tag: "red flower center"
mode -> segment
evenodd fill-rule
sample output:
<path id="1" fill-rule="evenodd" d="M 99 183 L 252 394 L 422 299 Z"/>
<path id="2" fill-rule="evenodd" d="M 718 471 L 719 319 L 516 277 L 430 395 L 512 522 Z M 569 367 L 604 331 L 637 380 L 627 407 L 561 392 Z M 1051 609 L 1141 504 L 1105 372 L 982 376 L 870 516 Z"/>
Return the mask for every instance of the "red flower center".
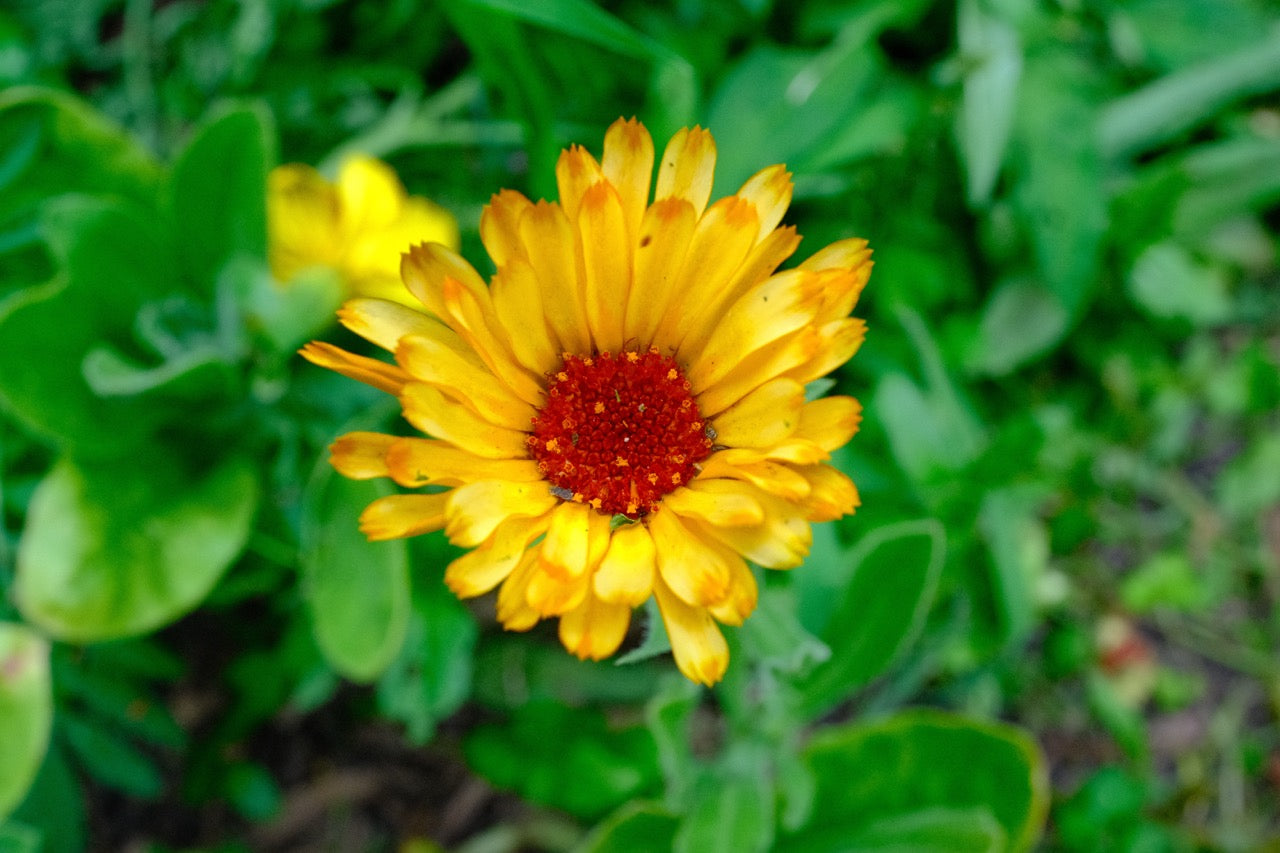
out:
<path id="1" fill-rule="evenodd" d="M 690 385 L 674 360 L 652 349 L 647 352 L 602 353 L 591 358 L 565 354 L 560 371 L 550 376 L 546 405 L 532 418 L 532 434 L 527 441 L 532 457 L 559 497 L 585 502 L 604 514 L 638 518 L 655 509 L 663 496 L 695 477 L 698 464 L 712 452 L 712 438 L 691 393 Z"/>

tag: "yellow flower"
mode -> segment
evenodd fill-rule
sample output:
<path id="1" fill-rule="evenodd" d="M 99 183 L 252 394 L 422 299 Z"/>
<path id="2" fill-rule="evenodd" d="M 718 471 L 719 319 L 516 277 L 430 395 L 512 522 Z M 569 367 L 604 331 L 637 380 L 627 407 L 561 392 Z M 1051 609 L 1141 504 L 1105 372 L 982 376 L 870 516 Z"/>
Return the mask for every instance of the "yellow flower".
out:
<path id="1" fill-rule="evenodd" d="M 394 354 L 395 365 L 314 341 L 302 351 L 309 360 L 399 396 L 406 419 L 430 439 L 362 432 L 343 435 L 332 445 L 332 465 L 349 478 L 390 477 L 402 486 L 433 489 L 375 500 L 360 517 L 363 531 L 375 541 L 443 529 L 452 543 L 471 550 L 448 566 L 444 581 L 462 598 L 498 588 L 497 615 L 507 629 L 527 630 L 544 617 L 558 616 L 560 640 L 577 657 L 599 659 L 614 653 L 625 636 L 633 608 L 655 596 L 680 670 L 692 680 L 710 685 L 724 676 L 729 652 L 716 622 L 738 626 L 757 606 L 757 585 L 747 561 L 774 570 L 799 566 L 811 545 L 810 522 L 839 518 L 859 505 L 854 484 L 825 461 L 857 430 L 861 406 L 850 396 L 805 402 L 805 385 L 842 365 L 860 346 L 866 325 L 849 315 L 871 271 L 870 252 L 860 238 L 836 242 L 787 272 L 774 272 L 800 242 L 793 227 L 778 227 L 793 193 L 789 173 L 780 165 L 761 170 L 735 194 L 709 205 L 715 157 L 713 137 L 701 128 L 677 132 L 661 157 L 652 204 L 653 142 L 642 124 L 620 120 L 607 131 L 601 162 L 576 145 L 563 153 L 557 167 L 560 203 L 532 202 L 514 191 L 496 194 L 480 219 L 481 237 L 498 271 L 488 286 L 463 258 L 439 244 L 416 245 L 401 260 L 403 283 L 420 303 L 418 310 L 376 299 L 351 299 L 338 314 L 345 326 Z"/>
<path id="2" fill-rule="evenodd" d="M 408 196 L 393 170 L 381 161 L 357 154 L 342 162 L 336 184 L 329 182 L 312 167 L 302 164 L 288 164 L 275 168 L 269 176 L 267 201 L 270 266 L 276 279 L 285 283 L 307 267 L 323 266 L 337 270 L 351 294 L 395 300 L 408 304 L 417 304 L 400 283 L 399 255 L 417 242 L 438 242 L 456 250 L 459 244 L 457 223 L 449 212 L 422 197 Z"/>

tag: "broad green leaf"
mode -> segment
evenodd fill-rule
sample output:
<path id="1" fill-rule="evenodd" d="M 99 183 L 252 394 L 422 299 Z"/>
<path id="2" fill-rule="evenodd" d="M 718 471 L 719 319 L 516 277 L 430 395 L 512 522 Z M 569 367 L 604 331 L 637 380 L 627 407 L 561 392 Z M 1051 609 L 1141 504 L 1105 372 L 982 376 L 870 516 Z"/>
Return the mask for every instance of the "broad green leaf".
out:
<path id="1" fill-rule="evenodd" d="M 1004 376 L 1050 349 L 1061 340 L 1068 330 L 1068 315 L 1059 299 L 1042 285 L 1023 279 L 1016 279 L 999 284 L 983 309 L 975 340 L 966 360 L 968 369 L 982 375 Z"/>
<path id="2" fill-rule="evenodd" d="M 1173 230 L 1184 242 L 1203 239 L 1205 232 L 1250 212 L 1264 212 L 1280 200 L 1280 142 L 1272 138 L 1241 137 L 1199 147 L 1186 156 L 1177 166 L 1185 182 L 1185 191 L 1176 203 L 1172 219 Z"/>
<path id="3" fill-rule="evenodd" d="M 656 793 L 659 786 L 659 773 L 652 739 L 643 728 L 612 725 L 597 709 L 568 707 L 555 702 L 536 702 L 513 711 L 510 721 L 477 725 L 464 736 L 463 747 L 469 766 L 499 787 L 515 791 L 536 803 L 564 810 L 583 818 L 596 818 L 616 808 L 627 800 Z"/>
<path id="4" fill-rule="evenodd" d="M 301 531 L 301 556 L 302 579 L 316 641 L 329 663 L 342 675 L 360 682 L 369 682 L 381 674 L 398 654 L 404 642 L 410 614 L 410 592 L 406 543 L 402 540 L 371 543 L 358 528 L 359 515 L 369 503 L 392 492 L 384 480 L 355 481 L 335 474 L 327 463 L 322 463 L 308 488 Z"/>
<path id="5" fill-rule="evenodd" d="M 773 673 L 792 676 L 803 676 L 830 659 L 832 653 L 830 648 L 811 633 L 799 618 L 795 591 L 791 587 L 780 585 L 762 585 L 757 608 L 739 630 L 742 648 L 748 659 Z"/>
<path id="6" fill-rule="evenodd" d="M 1274 6 L 1267 0 L 1127 0 L 1112 7 L 1112 38 L 1116 27 L 1132 28 L 1131 34 L 1136 42 L 1134 56 L 1122 55 L 1127 62 L 1141 62 L 1144 66 L 1164 72 L 1181 69 L 1203 62 L 1220 60 L 1252 42 L 1274 22 Z"/>
<path id="7" fill-rule="evenodd" d="M 0 823 L 19 804 L 35 777 L 45 755 L 52 719 L 52 702 L 48 643 L 28 627 L 15 623 L 0 622 L 0 720 L 4 721 L 0 738 Z"/>
<path id="8" fill-rule="evenodd" d="M 208 472 L 193 472 L 158 446 L 148 458 L 125 462 L 80 464 L 64 458 L 42 481 L 31 500 L 24 534 L 18 546 L 15 597 L 24 617 L 56 636 L 71 642 L 89 642 L 148 632 L 176 619 L 198 605 L 244 547 L 258 502 L 258 481 L 250 465 L 240 460 L 227 461 Z"/>
<path id="9" fill-rule="evenodd" d="M 956 133 L 965 168 L 968 200 L 971 206 L 980 206 L 988 201 L 1001 167 L 1012 129 L 1022 65 L 1022 51 L 1018 33 L 1012 24 L 991 11 L 978 0 L 960 0 L 957 10 L 958 40 L 964 71 L 962 104 L 958 112 Z"/>
<path id="10" fill-rule="evenodd" d="M 805 853 L 820 853 L 824 851 L 857 851 L 861 853 L 1003 853 L 1008 849 L 1005 831 L 989 810 L 980 807 L 968 809 L 933 808 L 896 815 L 875 821 L 865 828 L 851 833 L 838 829 L 824 836 L 821 830 L 811 831 L 805 838 Z"/>
<path id="11" fill-rule="evenodd" d="M 56 737 L 51 739 L 43 761 L 25 799 L 13 813 L 11 819 L 39 830 L 41 842 L 40 853 L 82 853 L 87 847 L 85 800 L 80 783 L 65 756 L 65 749 Z"/>
<path id="12" fill-rule="evenodd" d="M 708 110 L 707 125 L 717 136 L 716 182 L 720 191 L 731 192 L 757 170 L 769 164 L 793 162 L 809 152 L 821 150 L 863 106 L 859 94 L 874 79 L 877 68 L 874 51 L 861 42 L 849 40 L 820 53 L 767 46 L 755 47 L 732 67 L 713 96 Z"/>
<path id="13" fill-rule="evenodd" d="M 1231 517 L 1238 519 L 1249 518 L 1280 501 L 1280 478 L 1274 475 L 1280 468 L 1280 431 L 1274 428 L 1255 437 L 1246 449 L 1227 464 L 1218 477 L 1215 490 L 1218 504 Z"/>
<path id="14" fill-rule="evenodd" d="M 1046 763 L 1036 743 L 1021 730 L 1005 724 L 980 721 L 938 711 L 907 711 L 877 722 L 853 724 L 825 730 L 815 735 L 804 752 L 817 777 L 817 793 L 811 826 L 783 840 L 782 850 L 822 850 L 821 841 L 842 833 L 851 838 L 895 817 L 909 822 L 923 820 L 911 816 L 938 810 L 973 812 L 986 809 L 995 819 L 1007 838 L 1006 851 L 1027 851 L 1039 836 L 1048 806 L 1049 792 Z"/>
<path id="15" fill-rule="evenodd" d="M 10 820 L 0 822 L 0 850 L 4 853 L 42 853 L 43 846 L 43 835 L 39 829 L 14 821 Z"/>
<path id="16" fill-rule="evenodd" d="M 633 801 L 624 805 L 595 827 L 579 847 L 575 848 L 575 853 L 633 853 L 644 850 L 670 850 L 679 821 L 658 804 L 646 801 Z"/>
<path id="17" fill-rule="evenodd" d="M 1220 323 L 1227 319 L 1232 308 L 1224 272 L 1198 262 L 1177 243 L 1167 241 L 1147 248 L 1135 261 L 1128 278 L 1128 288 L 1131 298 L 1150 315 L 1163 319 L 1180 318 L 1201 326 Z"/>
<path id="18" fill-rule="evenodd" d="M 680 677 L 673 676 L 656 692 L 645 706 L 645 718 L 648 731 L 657 750 L 657 757 L 665 781 L 664 804 L 674 812 L 683 812 L 689 787 L 696 777 L 698 766 L 690 747 L 689 723 L 702 695 L 695 685 Z"/>
<path id="19" fill-rule="evenodd" d="M 444 559 L 434 554 L 435 559 L 426 565 L 418 565 L 412 574 L 412 607 L 403 643 L 377 685 L 378 704 L 383 713 L 406 723 L 408 738 L 422 744 L 433 736 L 437 723 L 458 709 L 471 695 L 478 630 L 474 618 L 441 580 Z M 443 535 L 428 538 L 431 543 L 444 545 Z"/>
<path id="20" fill-rule="evenodd" d="M 1063 47 L 1028 54 L 1019 91 L 1019 103 L 1011 145 L 1011 171 L 1015 179 L 1012 199 L 1021 218 L 1029 229 L 1039 275 L 1045 286 L 1056 296 L 1074 320 L 1083 311 L 1096 283 L 1102 244 L 1108 221 L 1107 195 L 1103 183 L 1103 169 L 1093 132 L 1100 77 L 1095 66 Z"/>
<path id="21" fill-rule="evenodd" d="M 201 286 L 202 292 L 211 293 L 223 266 L 231 259 L 240 255 L 266 260 L 267 247 L 266 198 L 267 175 L 274 158 L 272 135 L 264 109 L 240 108 L 223 113 L 201 128 L 173 165 L 168 191 L 168 200 L 176 229 L 178 252 L 185 280 Z"/>
<path id="22" fill-rule="evenodd" d="M 997 612 L 1001 638 L 1008 647 L 1023 641 L 1033 627 L 1036 613 L 1035 590 L 1040 578 L 1046 570 L 1049 553 L 1048 533 L 1037 512 L 1044 498 L 1038 489 L 1011 486 L 990 491 L 983 499 L 977 522 L 978 529 L 985 540 L 991 557 L 991 593 Z"/>
<path id="23" fill-rule="evenodd" d="M 799 683 L 804 711 L 809 716 L 818 715 L 884 673 L 918 636 L 935 595 L 945 557 L 945 531 L 936 520 L 927 519 L 885 526 L 868 533 L 842 561 L 849 567 L 843 577 L 834 574 L 824 578 L 824 589 L 808 591 L 810 598 L 824 593 L 837 602 L 819 635 L 832 651 L 832 657 Z"/>
<path id="24" fill-rule="evenodd" d="M 736 763 L 731 759 L 721 763 L 716 769 L 703 772 L 690 792 L 684 816 L 674 839 L 672 850 L 676 853 L 750 853 L 769 849 L 773 840 L 775 825 L 775 793 L 767 764 L 757 756 Z"/>
<path id="25" fill-rule="evenodd" d="M 143 407 L 124 399 L 104 399 L 93 393 L 83 374 L 83 362 L 91 349 L 105 342 L 125 343 L 142 304 L 173 292 L 176 269 L 165 235 L 156 228 L 154 213 L 126 202 L 65 195 L 46 204 L 41 221 L 42 232 L 58 262 L 60 272 L 51 282 L 19 293 L 0 306 L 0 396 L 18 416 L 60 444 L 76 449 L 78 455 L 115 454 L 143 439 L 173 414 L 162 407 Z"/>
<path id="26" fill-rule="evenodd" d="M 9 229 L 18 220 L 32 217 L 47 198 L 67 192 L 94 193 L 124 197 L 146 205 L 155 204 L 162 172 L 152 156 L 124 131 L 76 97 L 65 92 L 34 87 L 14 87 L 0 94 L 0 233 Z"/>
<path id="27" fill-rule="evenodd" d="M 1098 123 L 1098 139 L 1102 150 L 1109 158 L 1134 155 L 1166 141 L 1204 121 L 1235 100 L 1280 89 L 1280 34 L 1271 32 L 1261 40 L 1223 56 L 1180 70 L 1113 101 L 1102 110 Z"/>

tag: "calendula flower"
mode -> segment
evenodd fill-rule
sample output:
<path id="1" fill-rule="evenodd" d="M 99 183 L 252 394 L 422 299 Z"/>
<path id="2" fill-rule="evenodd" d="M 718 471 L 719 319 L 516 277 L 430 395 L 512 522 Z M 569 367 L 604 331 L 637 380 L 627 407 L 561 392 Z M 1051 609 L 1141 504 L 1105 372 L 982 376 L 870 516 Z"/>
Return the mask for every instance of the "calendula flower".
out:
<path id="1" fill-rule="evenodd" d="M 328 181 L 311 166 L 290 163 L 276 168 L 269 175 L 267 201 L 270 266 L 277 281 L 287 282 L 304 269 L 320 266 L 336 270 L 351 295 L 375 297 L 417 304 L 401 284 L 399 273 L 400 255 L 417 242 L 437 242 L 457 250 L 459 241 L 457 223 L 449 212 L 426 199 L 408 195 L 393 170 L 378 159 L 356 155 L 343 160 L 335 184 Z"/>
<path id="2" fill-rule="evenodd" d="M 839 518 L 859 505 L 854 484 L 826 460 L 857 431 L 861 407 L 849 396 L 806 401 L 806 386 L 846 362 L 859 347 L 866 325 L 849 315 L 871 269 L 870 252 L 860 238 L 836 242 L 789 271 L 774 272 L 800 242 L 793 227 L 778 227 L 792 195 L 790 176 L 782 165 L 767 168 L 709 207 L 715 156 L 713 137 L 699 128 L 677 132 L 661 157 L 651 204 L 654 143 L 635 120 L 616 122 L 607 133 L 600 162 L 576 145 L 563 153 L 557 165 L 559 203 L 532 202 L 514 191 L 499 192 L 482 214 L 480 235 L 498 271 L 488 286 L 466 261 L 440 244 L 417 245 L 402 258 L 401 274 L 419 309 L 374 299 L 354 299 L 339 311 L 345 326 L 394 354 L 394 365 L 315 341 L 302 351 L 310 360 L 398 396 L 406 419 L 430 438 L 359 432 L 341 436 L 331 448 L 336 470 L 352 478 L 390 477 L 403 486 L 428 490 L 378 499 L 360 517 L 370 539 L 404 537 L 443 528 L 450 541 L 470 551 L 448 565 L 444 581 L 462 598 L 498 588 L 497 615 L 506 629 L 527 630 L 544 617 L 559 616 L 559 636 L 570 653 L 595 660 L 612 654 L 624 639 L 634 607 L 656 597 L 678 667 L 691 680 L 711 685 L 724 675 L 728 649 L 717 623 L 739 625 L 757 606 L 757 585 L 749 564 L 782 570 L 800 565 L 811 544 L 810 522 Z"/>

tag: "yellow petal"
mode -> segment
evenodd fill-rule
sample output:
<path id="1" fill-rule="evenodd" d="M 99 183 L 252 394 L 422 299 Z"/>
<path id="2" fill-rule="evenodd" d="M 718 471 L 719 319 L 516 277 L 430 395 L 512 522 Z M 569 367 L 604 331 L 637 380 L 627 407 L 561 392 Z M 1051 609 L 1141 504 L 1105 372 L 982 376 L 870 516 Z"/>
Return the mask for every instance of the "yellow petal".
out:
<path id="1" fill-rule="evenodd" d="M 510 518 L 499 526 L 482 544 L 451 562 L 445 572 L 444 583 L 460 598 L 471 598 L 488 592 L 508 577 L 525 554 L 529 544 L 546 529 L 548 521 L 545 514 L 537 517 Z"/>
<path id="2" fill-rule="evenodd" d="M 546 312 L 539 282 L 527 258 L 520 254 L 510 258 L 494 277 L 491 284 L 491 293 L 496 317 L 502 328 L 516 358 L 522 366 L 536 375 L 543 375 L 555 371 L 560 362 L 560 352 L 546 321 Z"/>
<path id="3" fill-rule="evenodd" d="M 744 560 L 736 554 L 730 553 L 726 558 L 731 567 L 730 593 L 723 602 L 708 608 L 711 615 L 720 623 L 737 626 L 742 624 L 755 609 L 758 601 L 758 587 L 754 574 Z"/>
<path id="4" fill-rule="evenodd" d="M 808 511 L 807 519 L 812 522 L 817 522 L 834 520 L 854 512 L 861 503 L 855 484 L 843 473 L 828 465 L 803 466 L 799 471 L 811 484 L 811 493 L 804 506 Z"/>
<path id="5" fill-rule="evenodd" d="M 591 342 L 583 292 L 579 282 L 572 224 L 558 204 L 539 202 L 523 216 L 520 225 L 520 238 L 539 283 L 547 322 L 553 333 L 561 351 L 580 354 L 590 352 Z"/>
<path id="6" fill-rule="evenodd" d="M 645 524 L 636 523 L 625 525 L 613 531 L 607 551 L 593 578 L 593 588 L 596 596 L 605 601 L 630 607 L 640 606 L 651 595 L 656 564 L 655 545 Z"/>
<path id="7" fill-rule="evenodd" d="M 634 119 L 630 120 L 617 119 L 606 132 L 601 167 L 604 175 L 616 189 L 621 200 L 629 241 L 633 246 L 638 239 L 640 224 L 648 201 L 655 153 L 652 138 L 644 126 Z"/>
<path id="8" fill-rule="evenodd" d="M 410 488 L 431 485 L 459 485 L 484 480 L 506 480 L 522 483 L 540 482 L 542 478 L 535 463 L 529 460 L 505 459 L 485 459 L 443 441 L 414 438 L 397 438 L 389 445 L 385 456 L 386 466 L 390 475 L 399 484 Z"/>
<path id="9" fill-rule="evenodd" d="M 791 201 L 793 189 L 792 176 L 782 164 L 765 167 L 747 180 L 737 194 L 752 203 L 759 218 L 759 228 L 756 240 L 762 240 L 779 225 Z"/>
<path id="10" fill-rule="evenodd" d="M 357 431 L 342 435 L 330 445 L 330 464 L 342 475 L 352 479 L 368 479 L 390 476 L 386 461 L 386 454 L 392 444 L 398 439 L 394 436 L 378 433 Z"/>
<path id="11" fill-rule="evenodd" d="M 784 569 L 800 566 L 812 545 L 812 532 L 803 510 L 795 504 L 760 491 L 755 496 L 765 509 L 765 522 L 754 527 L 715 527 L 692 521 L 688 523 L 695 533 L 719 541 L 747 559 L 765 568 Z"/>
<path id="12" fill-rule="evenodd" d="M 625 637 L 630 620 L 631 608 L 625 605 L 608 603 L 588 594 L 578 606 L 561 616 L 559 626 L 559 637 L 566 650 L 580 659 L 600 660 L 614 653 Z"/>
<path id="13" fill-rule="evenodd" d="M 749 354 L 811 322 L 819 304 L 825 276 L 830 274 L 789 270 L 777 274 L 751 290 L 728 308 L 710 336 L 706 346 L 690 364 L 688 376 L 696 392 L 703 390 L 725 375 Z"/>
<path id="14" fill-rule="evenodd" d="M 735 479 L 752 484 L 770 494 L 792 501 L 801 501 L 808 497 L 810 489 L 808 481 L 796 471 L 787 465 L 769 460 L 765 452 L 748 449 L 728 449 L 714 454 L 703 463 L 702 477 Z"/>
<path id="15" fill-rule="evenodd" d="M 763 520 L 763 510 L 757 501 L 737 481 L 722 479 L 710 479 L 705 476 L 699 476 L 687 487 L 678 488 L 663 498 L 662 507 L 682 516 L 696 518 L 714 525 L 742 526 L 760 524 Z"/>
<path id="16" fill-rule="evenodd" d="M 800 241 L 794 227 L 785 227 L 773 231 L 762 241 L 755 246 L 733 272 L 728 281 L 712 294 L 714 298 L 714 308 L 709 309 L 705 306 L 697 320 L 692 323 L 681 341 L 680 351 L 693 355 L 701 352 L 714 329 L 719 313 L 742 297 L 747 292 L 771 276 L 780 264 L 794 252 Z"/>
<path id="17" fill-rule="evenodd" d="M 529 585 L 537 570 L 538 549 L 527 550 L 500 588 L 496 605 L 496 614 L 504 629 L 516 631 L 527 631 L 539 622 L 542 615 L 528 604 L 528 591 Z"/>
<path id="18" fill-rule="evenodd" d="M 565 501 L 552 514 L 550 525 L 542 545 L 542 562 L 544 569 L 566 579 L 576 578 L 585 573 L 600 559 L 608 542 L 610 519 L 585 504 Z"/>
<path id="19" fill-rule="evenodd" d="M 438 388 L 450 396 L 463 402 L 475 413 L 491 423 L 513 430 L 529 429 L 534 412 L 533 408 L 482 367 L 478 367 L 466 358 L 465 354 L 442 339 L 425 336 L 412 335 L 401 338 L 396 351 L 396 359 L 413 378 Z"/>
<path id="20" fill-rule="evenodd" d="M 544 400 L 542 385 L 519 364 L 501 336 L 494 334 L 494 327 L 501 328 L 496 322 L 491 324 L 492 306 L 487 291 L 482 305 L 472 292 L 451 278 L 446 278 L 442 287 L 445 309 L 452 325 L 471 346 L 489 368 L 517 397 L 534 406 L 540 406 Z"/>
<path id="21" fill-rule="evenodd" d="M 489 298 L 487 288 L 482 278 L 466 260 L 446 246 L 436 243 L 424 243 L 410 247 L 401 257 L 400 270 L 403 283 L 417 300 L 433 315 L 443 320 L 447 320 L 444 298 L 444 282 L 450 279 L 462 285 L 487 307 Z"/>
<path id="22" fill-rule="evenodd" d="M 800 264 L 800 268 L 815 271 L 834 269 L 854 269 L 865 263 L 871 254 L 866 240 L 859 238 L 848 238 L 828 245 Z"/>
<path id="23" fill-rule="evenodd" d="M 462 449 L 482 457 L 496 459 L 527 458 L 526 447 L 527 434 L 496 426 L 478 416 L 462 403 L 447 397 L 435 387 L 421 383 L 414 382 L 406 385 L 401 397 L 404 416 L 414 427 L 431 436 L 448 441 Z"/>
<path id="24" fill-rule="evenodd" d="M 556 174 L 560 204 L 570 221 L 576 220 L 581 200 L 588 189 L 605 179 L 599 164 L 585 148 L 574 145 L 562 152 L 556 164 Z"/>
<path id="25" fill-rule="evenodd" d="M 367 231 L 386 228 L 398 218 L 406 193 L 395 173 L 388 165 L 368 156 L 354 155 L 344 159 L 339 169 L 336 187 L 339 203 L 339 222 L 344 235 L 352 235 Z"/>
<path id="26" fill-rule="evenodd" d="M 540 516 L 550 511 L 558 501 L 541 482 L 515 482 L 504 480 L 480 480 L 457 488 L 450 492 L 446 507 L 446 535 L 452 543 L 461 547 L 475 547 L 488 538 L 499 525 L 511 518 Z"/>
<path id="27" fill-rule="evenodd" d="M 456 221 L 447 211 L 419 197 L 406 200 L 396 220 L 382 227 L 362 231 L 349 236 L 340 266 L 354 294 L 390 299 L 412 307 L 421 307 L 419 303 L 407 289 L 400 278 L 401 255 L 417 243 L 430 242 L 456 248 L 459 242 Z"/>
<path id="28" fill-rule="evenodd" d="M 314 364 L 334 371 L 388 393 L 398 396 L 409 377 L 402 368 L 375 359 L 353 354 L 325 342 L 314 341 L 307 344 L 299 351 L 302 356 Z"/>
<path id="29" fill-rule="evenodd" d="M 693 605 L 704 606 L 722 602 L 729 592 L 730 568 L 717 551 L 709 547 L 701 537 L 692 532 L 685 524 L 693 523 L 681 521 L 674 512 L 660 510 L 649 517 L 649 528 L 655 544 L 657 568 L 662 579 L 679 597 Z"/>
<path id="30" fill-rule="evenodd" d="M 354 333 L 384 349 L 393 352 L 400 338 L 413 334 L 431 334 L 442 326 L 439 321 L 428 315 L 398 302 L 375 298 L 361 297 L 348 300 L 336 313 L 340 322 Z"/>
<path id="31" fill-rule="evenodd" d="M 818 330 L 819 338 L 819 345 L 813 355 L 796 366 L 787 371 L 786 375 L 804 384 L 826 375 L 848 361 L 862 345 L 866 334 L 866 323 L 859 318 L 844 318 L 826 323 Z"/>
<path id="32" fill-rule="evenodd" d="M 500 270 L 515 257 L 522 256 L 523 250 L 519 235 L 520 220 L 533 204 L 522 194 L 512 190 L 503 190 L 491 198 L 490 202 L 482 211 L 480 222 L 480 234 L 482 242 L 495 266 Z"/>
<path id="33" fill-rule="evenodd" d="M 333 186 L 312 167 L 301 164 L 286 164 L 273 169 L 269 176 L 267 198 L 269 260 L 273 276 L 279 281 L 286 282 L 303 269 L 316 265 L 336 266 L 341 246 L 337 221 L 337 199 Z"/>
<path id="34" fill-rule="evenodd" d="M 766 383 L 712 419 L 712 425 L 716 433 L 716 442 L 731 447 L 767 447 L 778 444 L 792 434 L 800 423 L 805 393 L 804 386 L 792 379 L 780 378 Z"/>
<path id="35" fill-rule="evenodd" d="M 699 217 L 705 209 L 711 193 L 716 155 L 715 144 L 710 132 L 696 126 L 692 129 L 683 129 L 676 133 L 665 148 L 661 161 L 655 189 L 655 202 L 671 197 L 686 199 Z"/>
<path id="36" fill-rule="evenodd" d="M 366 507 L 359 519 L 360 529 L 372 542 L 414 536 L 442 529 L 445 521 L 444 507 L 447 497 L 446 493 L 434 494 L 396 494 L 377 499 Z"/>
<path id="37" fill-rule="evenodd" d="M 654 592 L 672 648 L 673 656 L 680 671 L 693 682 L 711 686 L 722 679 L 729 663 L 729 650 L 722 634 L 705 608 L 691 606 L 684 602 L 659 579 L 655 584 Z"/>
<path id="38" fill-rule="evenodd" d="M 590 188 L 582 197 L 577 221 L 583 266 L 583 284 L 588 320 L 596 349 L 601 352 L 620 352 L 623 342 L 623 317 L 631 285 L 632 263 L 632 243 L 628 240 L 622 205 L 617 193 L 609 182 L 601 182 Z"/>
<path id="39" fill-rule="evenodd" d="M 724 306 L 722 302 L 734 274 L 754 247 L 757 227 L 756 214 L 751 204 L 742 199 L 732 196 L 716 202 L 699 220 L 676 283 L 672 310 L 668 311 L 659 328 L 659 347 L 666 341 L 679 346 L 691 331 L 719 316 Z"/>
<path id="40" fill-rule="evenodd" d="M 550 569 L 544 560 L 539 559 L 535 570 L 529 581 L 526 593 L 528 605 L 542 616 L 554 616 L 566 613 L 581 604 L 590 591 L 590 575 L 586 573 L 572 577 L 565 577 L 554 569 Z"/>
<path id="41" fill-rule="evenodd" d="M 675 198 L 656 202 L 645 211 L 640 228 L 641 235 L 637 244 L 635 260 L 635 278 L 628 297 L 625 321 L 626 340 L 636 340 L 641 350 L 653 343 L 660 322 L 670 312 L 675 296 L 675 286 L 697 223 L 697 215 L 688 200 Z"/>
<path id="42" fill-rule="evenodd" d="M 862 407 L 855 398 L 846 396 L 831 396 L 806 403 L 801 411 L 799 425 L 793 438 L 810 440 L 826 451 L 832 451 L 846 444 L 858 430 L 861 421 Z"/>

